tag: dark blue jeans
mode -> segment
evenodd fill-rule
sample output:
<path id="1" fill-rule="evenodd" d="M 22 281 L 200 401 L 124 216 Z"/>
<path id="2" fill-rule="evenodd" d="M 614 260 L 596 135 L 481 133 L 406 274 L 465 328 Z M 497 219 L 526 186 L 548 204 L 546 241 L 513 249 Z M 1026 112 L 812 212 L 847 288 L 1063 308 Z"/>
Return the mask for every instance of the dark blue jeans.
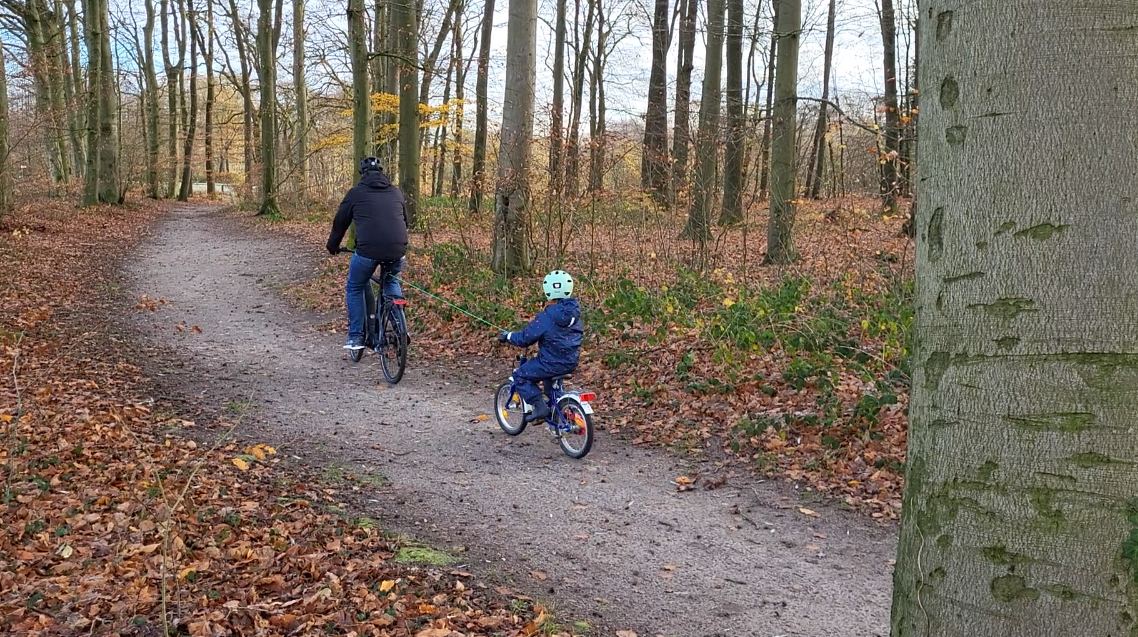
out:
<path id="1" fill-rule="evenodd" d="M 349 319 L 349 340 L 363 340 L 365 333 L 365 323 L 368 312 L 365 297 L 365 290 L 377 268 L 382 268 L 383 291 L 387 296 L 402 297 L 402 290 L 396 277 L 402 272 L 403 259 L 391 262 L 383 262 L 367 258 L 355 253 L 350 262 L 346 286 L 346 301 Z"/>

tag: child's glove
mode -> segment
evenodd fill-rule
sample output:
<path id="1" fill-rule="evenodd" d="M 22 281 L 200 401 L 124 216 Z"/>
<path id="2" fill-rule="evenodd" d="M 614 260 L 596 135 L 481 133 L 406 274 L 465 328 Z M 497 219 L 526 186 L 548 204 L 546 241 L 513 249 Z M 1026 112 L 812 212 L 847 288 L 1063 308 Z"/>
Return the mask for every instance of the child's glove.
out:
<path id="1" fill-rule="evenodd" d="M 500 343 L 504 343 L 508 342 L 510 334 L 509 332 L 504 332 L 504 331 L 499 333 L 498 340 Z"/>

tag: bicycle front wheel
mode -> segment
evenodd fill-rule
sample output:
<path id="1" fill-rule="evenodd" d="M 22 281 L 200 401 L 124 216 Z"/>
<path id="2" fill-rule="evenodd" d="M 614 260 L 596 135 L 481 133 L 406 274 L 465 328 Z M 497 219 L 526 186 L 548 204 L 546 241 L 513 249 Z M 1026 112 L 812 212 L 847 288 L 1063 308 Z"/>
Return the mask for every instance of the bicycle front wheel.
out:
<path id="1" fill-rule="evenodd" d="M 386 308 L 383 312 L 382 329 L 382 341 L 380 345 L 381 365 L 386 380 L 392 384 L 397 384 L 404 375 L 407 357 L 407 340 L 404 327 L 392 311 Z"/>
<path id="2" fill-rule="evenodd" d="M 511 382 L 506 382 L 499 386 L 495 394 L 494 407 L 497 422 L 502 430 L 513 437 L 523 432 L 526 426 L 523 400 L 514 392 Z"/>
<path id="3" fill-rule="evenodd" d="M 582 405 L 574 396 L 564 396 L 557 402 L 557 411 L 554 415 L 559 431 L 558 441 L 564 453 L 569 456 L 576 459 L 582 458 L 590 452 L 594 437 L 594 429 L 591 417 L 584 409 Z"/>

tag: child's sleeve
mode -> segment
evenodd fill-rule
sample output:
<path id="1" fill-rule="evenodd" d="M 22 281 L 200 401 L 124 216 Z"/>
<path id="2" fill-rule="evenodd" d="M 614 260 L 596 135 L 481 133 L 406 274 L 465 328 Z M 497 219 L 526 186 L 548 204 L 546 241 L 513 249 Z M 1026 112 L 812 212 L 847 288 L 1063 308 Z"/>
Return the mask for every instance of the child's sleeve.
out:
<path id="1" fill-rule="evenodd" d="M 544 311 L 539 314 L 520 332 L 510 332 L 508 338 L 509 342 L 514 345 L 520 347 L 528 347 L 540 341 L 541 339 L 549 329 L 551 321 Z"/>

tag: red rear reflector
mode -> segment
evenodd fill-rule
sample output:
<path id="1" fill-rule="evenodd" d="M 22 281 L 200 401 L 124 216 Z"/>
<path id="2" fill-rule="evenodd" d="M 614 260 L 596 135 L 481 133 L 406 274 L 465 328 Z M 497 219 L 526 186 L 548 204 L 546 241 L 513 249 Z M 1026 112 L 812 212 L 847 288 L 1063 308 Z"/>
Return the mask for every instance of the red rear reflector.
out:
<path id="1" fill-rule="evenodd" d="M 587 392 L 589 393 L 584 393 L 579 395 L 580 400 L 583 402 L 591 402 L 596 399 L 596 395 L 592 392 Z"/>
<path id="2" fill-rule="evenodd" d="M 402 299 L 393 301 L 393 305 L 403 306 L 407 305 L 407 301 Z"/>

